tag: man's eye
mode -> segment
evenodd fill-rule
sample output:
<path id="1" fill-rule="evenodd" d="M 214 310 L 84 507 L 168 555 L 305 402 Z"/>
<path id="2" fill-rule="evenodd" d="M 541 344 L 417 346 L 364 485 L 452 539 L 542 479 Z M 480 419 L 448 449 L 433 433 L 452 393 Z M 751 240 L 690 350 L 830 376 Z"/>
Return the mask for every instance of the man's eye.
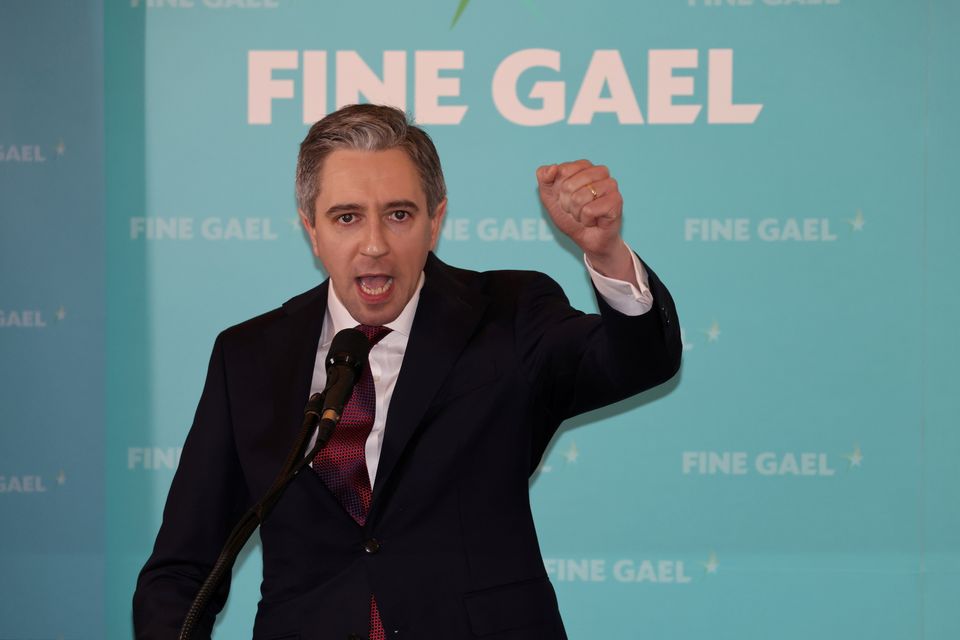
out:
<path id="1" fill-rule="evenodd" d="M 354 214 L 346 213 L 341 215 L 337 217 L 338 222 L 342 224 L 351 224 L 354 220 Z"/>
<path id="2" fill-rule="evenodd" d="M 393 212 L 390 214 L 393 220 L 398 221 L 402 221 L 406 219 L 410 216 L 409 212 L 403 210 L 399 210 Z"/>

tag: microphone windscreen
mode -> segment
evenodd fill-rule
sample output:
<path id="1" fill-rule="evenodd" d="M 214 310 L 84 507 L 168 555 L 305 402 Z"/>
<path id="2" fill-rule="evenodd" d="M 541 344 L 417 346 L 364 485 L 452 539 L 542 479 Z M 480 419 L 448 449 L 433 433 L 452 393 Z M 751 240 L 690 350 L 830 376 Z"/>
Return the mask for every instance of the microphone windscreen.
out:
<path id="1" fill-rule="evenodd" d="M 333 338 L 326 360 L 327 367 L 336 364 L 347 364 L 353 367 L 358 371 L 362 369 L 367 359 L 371 346 L 366 336 L 359 330 L 355 328 L 349 328 L 339 331 Z"/>

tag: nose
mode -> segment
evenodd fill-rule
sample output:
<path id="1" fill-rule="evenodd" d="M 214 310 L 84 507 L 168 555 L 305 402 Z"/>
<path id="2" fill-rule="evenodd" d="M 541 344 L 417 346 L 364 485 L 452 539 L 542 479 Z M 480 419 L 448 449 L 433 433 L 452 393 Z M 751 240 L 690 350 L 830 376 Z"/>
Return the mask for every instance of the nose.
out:
<path id="1" fill-rule="evenodd" d="M 384 232 L 383 221 L 378 217 L 375 216 L 370 218 L 370 222 L 367 226 L 366 232 L 361 249 L 362 254 L 369 257 L 380 257 L 388 253 L 389 249 Z"/>

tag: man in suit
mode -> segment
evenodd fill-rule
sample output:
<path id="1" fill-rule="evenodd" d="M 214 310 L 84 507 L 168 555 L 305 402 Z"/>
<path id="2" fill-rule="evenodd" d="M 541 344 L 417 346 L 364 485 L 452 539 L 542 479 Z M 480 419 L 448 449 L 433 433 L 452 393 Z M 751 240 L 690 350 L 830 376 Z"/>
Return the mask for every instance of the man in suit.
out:
<path id="1" fill-rule="evenodd" d="M 137 638 L 172 638 L 234 522 L 268 488 L 292 444 L 306 397 L 325 386 L 324 354 L 337 331 L 358 325 L 377 336 L 367 367 L 344 414 L 368 416 L 362 433 L 341 424 L 327 448 L 334 450 L 296 478 L 261 529 L 264 583 L 253 636 L 258 639 L 551 640 L 566 638 L 553 590 L 545 573 L 529 506 L 528 481 L 559 424 L 568 417 L 617 401 L 668 380 L 680 366 L 679 326 L 670 293 L 620 238 L 622 198 L 606 168 L 583 160 L 538 168 L 540 199 L 556 226 L 584 251 L 587 267 L 598 293 L 599 316 L 572 310 L 559 286 L 543 273 L 513 271 L 473 272 L 450 267 L 433 255 L 447 206 L 440 161 L 428 136 L 393 108 L 354 104 L 316 122 L 301 145 L 297 174 L 298 207 L 313 249 L 330 279 L 272 311 L 223 332 L 216 341 L 203 393 L 170 492 L 154 551 L 141 573 L 133 603 Z M 228 593 L 222 588 L 199 626 L 208 635 Z M 341 459 L 352 457 L 362 471 L 349 477 Z"/>

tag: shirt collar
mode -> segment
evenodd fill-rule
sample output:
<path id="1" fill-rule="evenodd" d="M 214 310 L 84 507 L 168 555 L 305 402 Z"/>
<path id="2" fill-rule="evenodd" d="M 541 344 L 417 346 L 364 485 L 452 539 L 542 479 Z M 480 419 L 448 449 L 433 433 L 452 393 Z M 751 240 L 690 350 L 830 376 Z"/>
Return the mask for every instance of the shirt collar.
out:
<path id="1" fill-rule="evenodd" d="M 321 341 L 322 345 L 329 344 L 337 333 L 343 329 L 355 327 L 361 323 L 352 316 L 338 297 L 331 282 L 328 287 L 327 306 Z M 421 272 L 415 292 L 396 319 L 384 325 L 394 332 L 409 337 L 419 301 L 420 296 L 425 280 L 425 275 Z"/>

